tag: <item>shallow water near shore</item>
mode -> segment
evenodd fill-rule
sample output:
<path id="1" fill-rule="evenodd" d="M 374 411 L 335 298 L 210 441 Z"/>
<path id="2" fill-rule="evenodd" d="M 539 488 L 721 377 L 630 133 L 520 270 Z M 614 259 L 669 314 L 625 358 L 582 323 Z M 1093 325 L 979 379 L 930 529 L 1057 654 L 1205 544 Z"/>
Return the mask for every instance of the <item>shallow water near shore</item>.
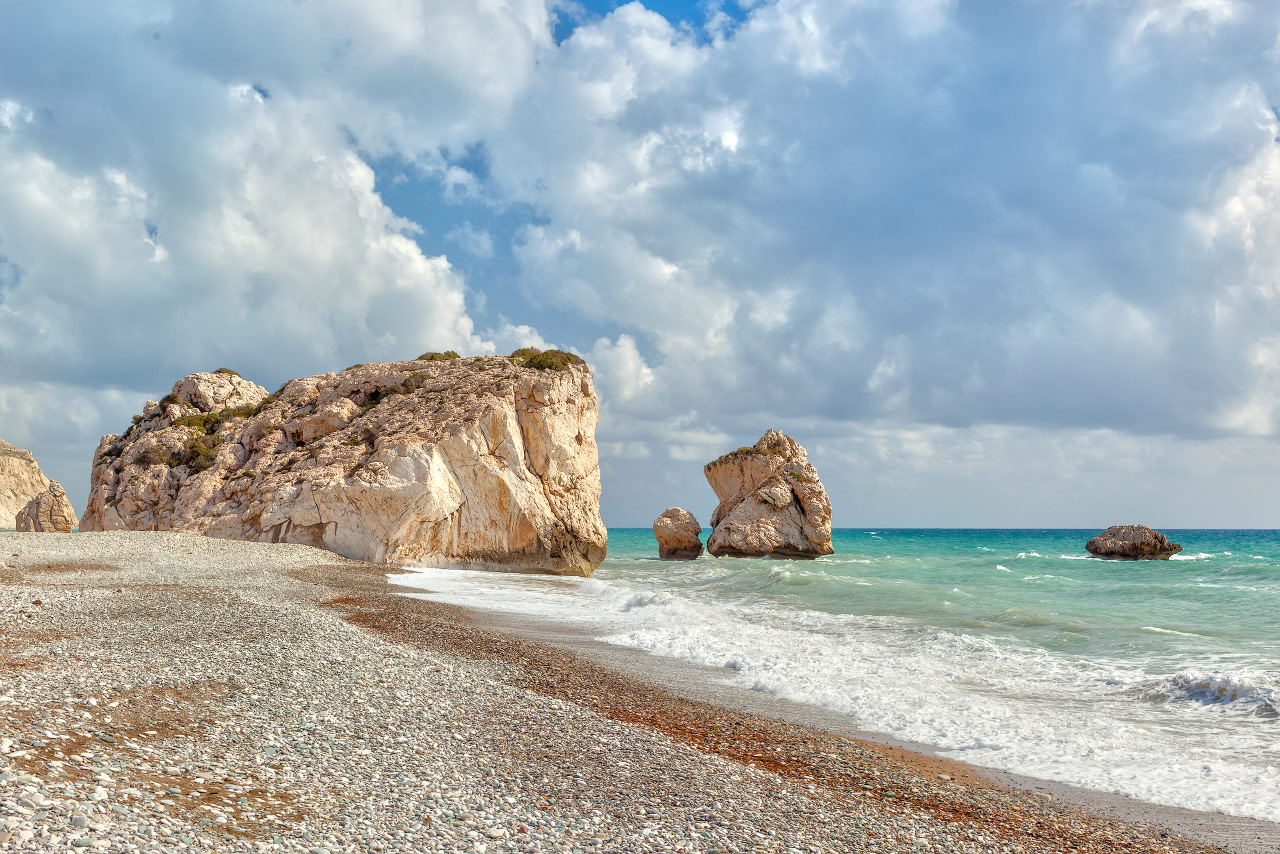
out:
<path id="1" fill-rule="evenodd" d="M 837 554 L 811 562 L 704 558 L 686 563 L 659 562 L 649 529 L 611 529 L 608 557 L 590 580 L 428 568 L 392 581 L 430 591 L 432 599 L 575 625 L 607 642 L 722 669 L 727 682 L 841 712 L 862 728 L 942 748 L 952 758 L 1176 806 L 1280 821 L 1280 531 L 1167 531 L 1185 550 L 1171 561 L 1121 562 L 1092 559 L 1082 545 L 1096 531 L 840 530 L 832 536 Z"/>

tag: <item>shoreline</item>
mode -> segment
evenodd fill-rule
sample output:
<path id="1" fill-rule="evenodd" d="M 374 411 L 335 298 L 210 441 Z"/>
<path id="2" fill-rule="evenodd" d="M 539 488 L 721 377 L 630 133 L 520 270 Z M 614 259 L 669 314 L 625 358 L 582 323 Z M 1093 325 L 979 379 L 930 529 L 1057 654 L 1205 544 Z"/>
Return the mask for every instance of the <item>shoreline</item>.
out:
<path id="1" fill-rule="evenodd" d="M 0 841 L 24 851 L 99 849 L 167 851 L 179 843 L 193 849 L 268 851 L 687 852 L 1056 852 L 1201 854 L 1210 850 L 1265 851 L 1241 837 L 1214 848 L 1158 826 L 1122 821 L 991 779 L 975 767 L 789 720 L 775 699 L 752 694 L 753 708 L 649 655 L 648 666 L 673 685 L 635 674 L 603 652 L 521 637 L 508 619 L 495 629 L 480 612 L 403 596 L 387 580 L 388 568 L 346 560 L 308 547 L 231 542 L 178 533 L 0 534 L 0 634 L 0 700 L 11 745 L 0 744 Z"/>
<path id="2" fill-rule="evenodd" d="M 497 633 L 504 633 L 573 651 L 605 667 L 622 671 L 685 698 L 758 715 L 886 749 L 886 755 L 930 773 L 946 773 L 958 780 L 982 780 L 1005 788 L 1021 790 L 1122 821 L 1163 827 L 1203 843 L 1246 854 L 1272 854 L 1280 849 L 1280 824 L 1265 820 L 1149 802 L 1118 793 L 1095 790 L 942 756 L 942 748 L 857 727 L 843 714 L 816 705 L 789 700 L 723 682 L 719 669 L 597 640 L 592 634 L 555 621 L 469 607 L 450 605 L 466 612 L 481 628 Z M 424 595 L 413 587 L 398 595 L 414 598 Z"/>

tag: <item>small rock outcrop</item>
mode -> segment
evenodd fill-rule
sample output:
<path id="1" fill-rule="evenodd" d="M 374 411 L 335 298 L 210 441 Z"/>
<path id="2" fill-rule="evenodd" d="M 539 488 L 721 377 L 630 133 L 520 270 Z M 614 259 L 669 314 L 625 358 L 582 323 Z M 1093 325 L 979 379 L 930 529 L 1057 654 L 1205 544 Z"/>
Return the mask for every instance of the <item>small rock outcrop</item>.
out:
<path id="1" fill-rule="evenodd" d="M 1086 550 L 1099 557 L 1134 560 L 1147 559 L 1166 559 L 1182 550 L 1181 545 L 1171 543 L 1164 534 L 1143 525 L 1124 525 L 1110 527 L 1087 542 Z"/>
<path id="2" fill-rule="evenodd" d="M 35 498 L 46 490 L 50 482 L 40 469 L 32 454 L 0 439 L 0 528 L 16 527 L 16 515 Z"/>
<path id="3" fill-rule="evenodd" d="M 665 560 L 694 560 L 703 553 L 703 546 L 700 538 L 701 526 L 690 512 L 678 507 L 674 507 L 666 510 L 654 520 L 653 531 L 659 545 L 659 557 Z"/>
<path id="4" fill-rule="evenodd" d="M 587 364 L 569 353 L 520 351 L 510 357 L 457 358 L 455 354 L 427 354 L 415 361 L 357 365 L 344 371 L 292 380 L 273 394 L 229 371 L 193 374 L 178 382 L 161 402 L 149 402 L 125 434 L 104 436 L 95 455 L 89 503 L 80 530 L 182 530 L 223 538 L 309 544 L 353 558 L 398 565 L 476 565 L 586 576 L 604 559 L 607 537 L 599 511 L 600 483 L 596 443 L 597 400 Z"/>
<path id="5" fill-rule="evenodd" d="M 832 553 L 830 501 L 814 467 L 808 462 L 806 450 L 793 439 L 776 430 L 769 430 L 754 446 L 741 448 L 705 465 L 704 473 L 720 501 L 711 519 L 712 531 L 706 549 L 717 556 L 796 558 L 811 558 Z"/>
<path id="6" fill-rule="evenodd" d="M 71 533 L 76 523 L 75 512 L 66 495 L 65 491 L 57 481 L 50 481 L 47 489 L 28 503 L 16 516 L 16 529 L 20 532 L 61 533 Z"/>

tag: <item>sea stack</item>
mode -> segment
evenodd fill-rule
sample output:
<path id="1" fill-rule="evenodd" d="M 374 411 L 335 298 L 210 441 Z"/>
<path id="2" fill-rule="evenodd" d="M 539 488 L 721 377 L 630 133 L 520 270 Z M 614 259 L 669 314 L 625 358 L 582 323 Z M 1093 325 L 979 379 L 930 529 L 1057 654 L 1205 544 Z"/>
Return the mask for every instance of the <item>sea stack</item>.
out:
<path id="1" fill-rule="evenodd" d="M 599 511 L 600 478 L 596 443 L 597 399 L 588 366 L 579 357 L 556 351 L 521 350 L 509 357 L 427 353 L 413 361 L 357 365 L 343 371 L 292 380 L 274 394 L 228 370 L 193 374 L 179 381 L 162 401 L 149 403 L 124 434 L 104 436 L 94 457 L 89 503 L 80 530 L 179 530 L 232 539 L 300 543 L 325 548 L 351 558 L 397 565 L 466 565 L 588 576 L 604 558 L 607 536 Z"/>
<path id="2" fill-rule="evenodd" d="M 701 525 L 690 512 L 678 507 L 672 507 L 663 512 L 653 523 L 653 531 L 659 545 L 659 557 L 665 560 L 694 560 L 703 553 L 703 546 L 700 539 Z"/>
<path id="3" fill-rule="evenodd" d="M 805 449 L 790 437 L 776 430 L 769 430 L 754 446 L 740 448 L 706 465 L 703 471 L 720 501 L 711 519 L 712 531 L 706 549 L 717 556 L 791 558 L 812 558 L 832 553 L 830 501 L 816 470 L 808 461 Z"/>
<path id="4" fill-rule="evenodd" d="M 28 503 L 16 516 L 16 530 L 20 532 L 53 533 L 71 533 L 76 523 L 75 511 L 66 496 L 65 491 L 57 481 L 50 481 L 47 489 Z"/>
<path id="5" fill-rule="evenodd" d="M 50 482 L 41 470 L 30 452 L 0 439 L 0 528 L 17 527 L 16 516 L 34 499 L 46 490 Z"/>
<path id="6" fill-rule="evenodd" d="M 1165 560 L 1182 550 L 1181 545 L 1171 543 L 1164 534 L 1143 525 L 1124 525 L 1110 527 L 1087 542 L 1086 550 L 1099 557 L 1116 559 L 1139 560 L 1147 559 L 1158 560 Z"/>

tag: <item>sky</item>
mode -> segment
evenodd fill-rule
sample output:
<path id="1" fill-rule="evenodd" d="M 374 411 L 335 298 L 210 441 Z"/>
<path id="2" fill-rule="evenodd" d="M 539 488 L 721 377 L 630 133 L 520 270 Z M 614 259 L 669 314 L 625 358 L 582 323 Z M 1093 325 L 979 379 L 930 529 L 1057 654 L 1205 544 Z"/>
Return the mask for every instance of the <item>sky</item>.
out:
<path id="1" fill-rule="evenodd" d="M 0 438 L 29 449 L 83 511 L 94 447 L 187 373 L 229 366 L 271 390 L 287 379 L 435 350 L 504 354 L 524 345 L 569 349 L 589 359 L 601 401 L 602 515 L 609 526 L 645 526 L 667 506 L 683 505 L 705 522 L 716 504 L 701 465 L 778 427 L 805 445 L 831 495 L 836 526 L 1098 527 L 1135 521 L 1165 527 L 1280 527 L 1280 7 L 1234 0 L 1012 0 L 807 0 L 627 3 L 530 0 L 118 0 L 51 4 L 0 3 Z"/>

